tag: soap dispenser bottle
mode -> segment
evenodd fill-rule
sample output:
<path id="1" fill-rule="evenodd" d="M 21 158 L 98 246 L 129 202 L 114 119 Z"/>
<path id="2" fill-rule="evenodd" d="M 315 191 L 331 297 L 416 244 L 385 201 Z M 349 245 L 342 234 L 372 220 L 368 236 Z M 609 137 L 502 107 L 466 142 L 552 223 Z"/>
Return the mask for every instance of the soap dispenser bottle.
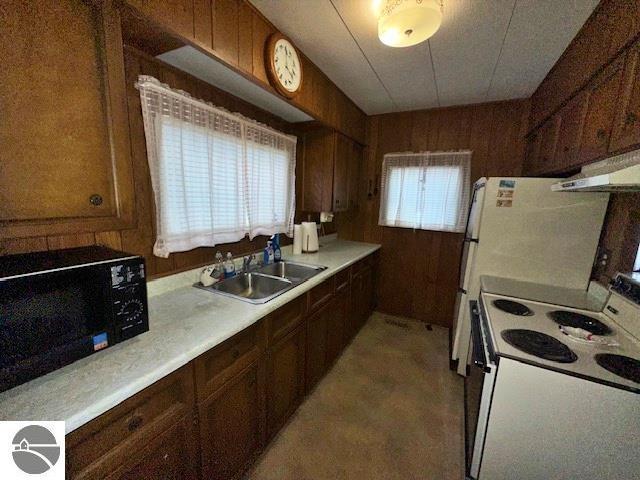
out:
<path id="1" fill-rule="evenodd" d="M 235 266 L 231 252 L 227 252 L 227 258 L 224 264 L 224 274 L 225 278 L 230 278 L 236 275 L 235 268 Z"/>
<path id="2" fill-rule="evenodd" d="M 274 262 L 280 262 L 282 259 L 281 250 L 279 242 L 279 234 L 274 234 L 272 237 L 273 242 Z"/>
<path id="3" fill-rule="evenodd" d="M 273 263 L 273 251 L 272 242 L 268 240 L 267 244 L 264 249 L 263 254 L 263 264 L 266 265 Z"/>

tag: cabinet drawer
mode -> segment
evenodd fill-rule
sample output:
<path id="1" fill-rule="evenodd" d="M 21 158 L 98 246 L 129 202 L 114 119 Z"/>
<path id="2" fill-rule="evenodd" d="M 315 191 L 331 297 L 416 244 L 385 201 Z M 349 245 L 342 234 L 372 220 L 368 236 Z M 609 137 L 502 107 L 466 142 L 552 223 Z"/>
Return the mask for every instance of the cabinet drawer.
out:
<path id="1" fill-rule="evenodd" d="M 304 310 L 304 304 L 305 296 L 302 295 L 267 316 L 268 339 L 270 346 L 298 326 L 301 321 Z"/>
<path id="2" fill-rule="evenodd" d="M 374 256 L 370 255 L 353 264 L 351 268 L 352 270 L 352 275 L 356 275 L 361 273 L 364 269 L 373 265 L 373 257 Z"/>
<path id="3" fill-rule="evenodd" d="M 335 278 L 332 277 L 320 284 L 310 290 L 308 295 L 309 301 L 308 306 L 309 304 L 308 312 L 311 313 L 319 308 L 331 298 L 334 292 L 334 282 Z"/>
<path id="4" fill-rule="evenodd" d="M 226 382 L 259 358 L 262 352 L 264 344 L 264 322 L 260 321 L 251 326 L 200 356 L 194 360 L 195 366 L 196 389 L 197 401 L 201 402 L 207 398 Z"/>
<path id="5" fill-rule="evenodd" d="M 152 385 L 94 420 L 68 435 L 66 439 L 67 450 L 66 461 L 68 477 L 82 479 L 104 478 L 142 448 L 150 441 L 192 411 L 194 399 L 193 370 L 189 364 Z"/>
<path id="6" fill-rule="evenodd" d="M 350 271 L 348 268 L 338 272 L 335 276 L 335 288 L 336 292 L 341 291 L 349 286 L 350 278 Z"/>

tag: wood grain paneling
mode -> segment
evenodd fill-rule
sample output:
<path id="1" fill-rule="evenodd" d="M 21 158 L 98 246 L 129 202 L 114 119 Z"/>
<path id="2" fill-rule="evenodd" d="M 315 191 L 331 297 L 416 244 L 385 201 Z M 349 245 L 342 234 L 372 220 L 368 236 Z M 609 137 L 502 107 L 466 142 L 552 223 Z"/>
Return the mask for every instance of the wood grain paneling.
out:
<path id="1" fill-rule="evenodd" d="M 485 176 L 508 176 L 521 174 L 524 144 L 523 137 L 526 131 L 529 105 L 527 100 L 514 101 L 380 115 L 369 117 L 367 128 L 367 146 L 359 182 L 359 214 L 345 222 L 339 214 L 337 224 L 339 236 L 353 239 L 381 243 L 380 276 L 377 292 L 379 301 L 378 309 L 384 312 L 416 318 L 429 323 L 450 326 L 456 293 L 462 234 L 383 227 L 378 226 L 380 174 L 384 153 L 400 151 L 411 151 L 472 149 L 472 180 Z"/>
<path id="2" fill-rule="evenodd" d="M 640 82 L 638 78 L 638 62 L 640 47 L 640 2 L 632 0 L 603 0 L 532 96 L 530 129 L 538 129 L 529 136 L 527 161 L 528 171 L 546 175 L 570 173 L 582 165 L 609 155 L 640 147 Z M 618 271 L 628 270 L 632 267 L 640 237 L 640 198 L 637 193 L 613 193 L 611 197 L 600 242 L 600 255 L 606 254 L 608 261 L 603 265 L 597 263 L 592 273 L 593 277 L 605 283 Z M 555 160 L 552 165 L 531 169 L 531 165 L 540 164 L 541 134 L 545 125 L 553 120 L 552 115 L 561 117 L 561 123 Z"/>
<path id="3" fill-rule="evenodd" d="M 222 62 L 270 93 L 277 94 L 269 82 L 265 69 L 265 45 L 271 34 L 278 31 L 248 0 L 172 0 L 165 5 L 158 1 L 126 0 L 129 7 L 124 7 L 124 34 L 128 42 L 150 54 L 155 55 L 186 44 L 191 44 L 213 58 Z M 359 142 L 364 143 L 366 116 L 330 79 L 301 52 L 299 52 L 304 73 L 304 80 L 299 94 L 293 98 L 284 99 L 326 125 L 337 130 Z M 189 27 L 187 18 L 190 14 L 191 21 Z"/>
<path id="4" fill-rule="evenodd" d="M 535 128 L 556 111 L 572 96 L 578 91 L 600 70 L 608 63 L 640 33 L 640 2 L 633 0 L 602 0 L 596 9 L 536 90 L 532 96 L 532 105 L 530 123 L 530 129 Z"/>
<path id="5" fill-rule="evenodd" d="M 145 256 L 149 275 L 159 276 L 196 267 L 213 261 L 215 251 L 231 251 L 235 256 L 258 250 L 266 243 L 266 237 L 258 237 L 251 241 L 247 239 L 233 244 L 220 245 L 213 248 L 198 248 L 190 251 L 173 254 L 167 259 L 154 256 L 152 252 L 155 239 L 155 209 L 148 165 L 139 93 L 134 85 L 139 75 L 151 75 L 172 86 L 189 92 L 196 97 L 205 99 L 232 111 L 236 111 L 282 131 L 291 132 L 291 127 L 289 123 L 238 98 L 230 95 L 159 61 L 131 47 L 125 47 L 124 61 L 128 122 L 124 124 L 131 141 L 131 154 L 135 194 L 135 210 L 137 221 L 135 228 L 84 233 L 19 239 L 7 238 L 0 243 L 0 254 L 7 254 L 100 244 Z M 284 245 L 290 241 L 283 238 Z"/>

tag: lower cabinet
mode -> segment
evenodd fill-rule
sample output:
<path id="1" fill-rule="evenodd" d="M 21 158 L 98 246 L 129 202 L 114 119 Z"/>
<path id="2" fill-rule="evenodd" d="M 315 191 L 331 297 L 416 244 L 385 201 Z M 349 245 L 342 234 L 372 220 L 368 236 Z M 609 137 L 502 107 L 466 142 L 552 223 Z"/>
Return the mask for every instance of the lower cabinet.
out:
<path id="1" fill-rule="evenodd" d="M 131 479 L 135 478 L 156 479 L 198 479 L 197 438 L 196 418 L 193 412 L 194 394 L 193 369 L 191 363 L 164 378 L 92 421 L 66 436 L 66 461 L 67 479 Z"/>
<path id="2" fill-rule="evenodd" d="M 305 333 L 304 326 L 300 326 L 269 348 L 267 356 L 267 434 L 270 439 L 286 421 L 288 417 L 292 414 L 300 403 L 304 395 Z"/>
<path id="3" fill-rule="evenodd" d="M 108 479 L 131 480 L 147 479 L 154 480 L 187 480 L 199 478 L 198 472 L 194 458 L 194 453 L 197 448 L 197 437 L 194 426 L 196 420 L 194 416 L 190 416 L 174 424 L 159 436 L 153 439 L 139 452 L 122 465 L 111 475 Z"/>
<path id="4" fill-rule="evenodd" d="M 329 307 L 330 312 L 327 318 L 327 332 L 326 361 L 328 366 L 334 363 L 350 339 L 347 334 L 348 325 L 347 321 L 349 313 L 349 307 L 350 293 L 348 285 L 337 291 L 334 299 Z"/>
<path id="5" fill-rule="evenodd" d="M 203 478 L 214 480 L 228 479 L 243 471 L 261 449 L 264 443 L 264 417 L 263 413 L 264 381 L 260 364 L 255 362 L 197 407 L 199 416 L 202 474 Z"/>
<path id="6" fill-rule="evenodd" d="M 317 311 L 308 317 L 307 322 L 306 355 L 306 388 L 307 394 L 312 389 L 325 374 L 327 367 L 327 337 L 329 317 L 332 312 L 333 300 L 331 300 Z"/>
<path id="7" fill-rule="evenodd" d="M 374 284 L 374 262 L 369 258 L 327 280 L 197 358 L 67 436 L 67 478 L 78 479 L 221 480 L 239 478 L 301 403 L 305 395 L 324 375 L 371 313 Z"/>

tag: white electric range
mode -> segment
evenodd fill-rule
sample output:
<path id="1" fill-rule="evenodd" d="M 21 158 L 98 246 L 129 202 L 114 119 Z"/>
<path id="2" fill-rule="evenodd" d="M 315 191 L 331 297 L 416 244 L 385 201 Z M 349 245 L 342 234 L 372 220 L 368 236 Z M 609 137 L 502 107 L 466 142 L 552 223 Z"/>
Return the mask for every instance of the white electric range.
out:
<path id="1" fill-rule="evenodd" d="M 601 313 L 490 293 L 482 292 L 478 303 L 472 302 L 472 345 L 474 366 L 465 383 L 465 403 L 467 418 L 467 473 L 469 478 L 481 480 L 575 478 L 640 479 L 640 278 L 619 275 L 610 289 L 611 294 Z"/>

